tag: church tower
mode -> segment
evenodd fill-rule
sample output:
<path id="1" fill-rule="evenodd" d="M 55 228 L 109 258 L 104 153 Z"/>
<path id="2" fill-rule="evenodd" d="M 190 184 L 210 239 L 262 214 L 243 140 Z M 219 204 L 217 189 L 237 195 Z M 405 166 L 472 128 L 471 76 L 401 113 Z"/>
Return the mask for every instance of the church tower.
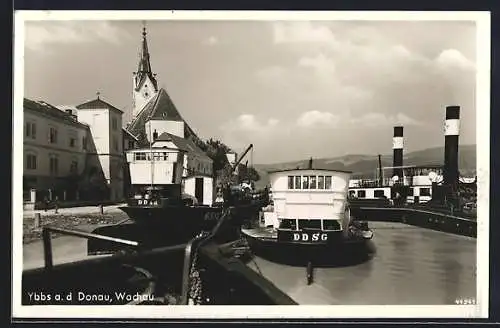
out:
<path id="1" fill-rule="evenodd" d="M 156 78 L 156 74 L 152 72 L 150 60 L 150 55 L 148 50 L 146 26 L 144 24 L 142 35 L 142 44 L 137 72 L 133 73 L 133 106 L 132 115 L 134 120 L 144 107 L 158 92 L 158 86 Z"/>

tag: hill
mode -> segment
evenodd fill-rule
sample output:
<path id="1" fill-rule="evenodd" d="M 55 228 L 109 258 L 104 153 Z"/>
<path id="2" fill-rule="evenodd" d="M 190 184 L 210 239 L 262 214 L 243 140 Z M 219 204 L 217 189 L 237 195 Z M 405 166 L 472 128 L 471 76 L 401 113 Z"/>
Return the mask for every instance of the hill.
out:
<path id="1" fill-rule="evenodd" d="M 353 177 L 358 178 L 373 178 L 378 167 L 378 155 L 371 155 L 354 154 L 331 158 L 327 158 L 313 159 L 315 168 L 346 170 L 353 172 Z M 444 161 L 444 147 L 437 147 L 411 152 L 404 154 L 403 165 L 443 165 Z M 261 178 L 256 184 L 256 188 L 264 188 L 269 182 L 268 171 L 273 170 L 300 168 L 307 167 L 309 159 L 301 160 L 283 163 L 269 164 L 255 164 L 254 166 Z M 462 175 L 470 176 L 475 174 L 476 170 L 476 145 L 464 145 L 459 147 L 459 168 Z M 382 166 L 392 166 L 392 154 L 388 155 L 382 155 Z"/>

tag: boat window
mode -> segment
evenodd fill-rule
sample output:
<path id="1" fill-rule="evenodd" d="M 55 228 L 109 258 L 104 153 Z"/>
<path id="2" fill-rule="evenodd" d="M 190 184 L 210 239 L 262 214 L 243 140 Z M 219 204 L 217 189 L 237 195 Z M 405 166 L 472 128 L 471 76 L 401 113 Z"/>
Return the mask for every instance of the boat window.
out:
<path id="1" fill-rule="evenodd" d="M 321 220 L 318 219 L 314 220 L 315 219 L 310 220 L 304 219 L 299 219 L 299 229 L 316 229 L 321 230 Z"/>
<path id="2" fill-rule="evenodd" d="M 288 176 L 288 189 L 294 189 L 294 176 Z"/>
<path id="3" fill-rule="evenodd" d="M 358 190 L 358 198 L 365 198 L 366 196 L 366 191 L 364 190 Z"/>
<path id="4" fill-rule="evenodd" d="M 430 188 L 420 188 L 420 196 L 431 196 L 431 192 Z"/>
<path id="5" fill-rule="evenodd" d="M 301 176 L 295 176 L 295 189 L 301 189 Z"/>
<path id="6" fill-rule="evenodd" d="M 316 189 L 316 176 L 309 176 L 309 189 Z"/>
<path id="7" fill-rule="evenodd" d="M 334 220 L 323 220 L 323 229 L 326 230 L 339 230 L 340 228 L 340 224 L 338 221 Z"/>
<path id="8" fill-rule="evenodd" d="M 332 176 L 326 176 L 325 179 L 325 189 L 331 189 L 332 185 Z"/>
<path id="9" fill-rule="evenodd" d="M 325 181 L 324 176 L 318 176 L 317 179 L 318 180 L 317 184 L 317 188 L 320 189 L 324 189 L 325 187 Z"/>
<path id="10" fill-rule="evenodd" d="M 138 160 L 146 160 L 146 153 L 142 152 L 136 152 L 135 154 L 135 158 L 133 159 Z"/>
<path id="11" fill-rule="evenodd" d="M 377 198 L 382 198 L 386 195 L 384 195 L 384 190 L 382 190 L 378 189 L 380 190 L 375 190 L 374 193 L 374 197 Z"/>
<path id="12" fill-rule="evenodd" d="M 309 179 L 308 176 L 303 176 L 302 179 L 302 189 L 308 189 L 308 185 L 309 187 L 308 183 Z"/>
<path id="13" fill-rule="evenodd" d="M 283 229 L 288 229 L 295 230 L 297 229 L 296 220 L 294 219 L 283 219 L 282 221 L 281 219 L 280 228 Z"/>
<path id="14" fill-rule="evenodd" d="M 414 196 L 414 189 L 416 188 L 409 188 L 407 196 Z"/>
<path id="15" fill-rule="evenodd" d="M 349 193 L 349 197 L 354 198 L 352 197 L 356 197 L 356 191 L 354 190 L 350 190 Z"/>

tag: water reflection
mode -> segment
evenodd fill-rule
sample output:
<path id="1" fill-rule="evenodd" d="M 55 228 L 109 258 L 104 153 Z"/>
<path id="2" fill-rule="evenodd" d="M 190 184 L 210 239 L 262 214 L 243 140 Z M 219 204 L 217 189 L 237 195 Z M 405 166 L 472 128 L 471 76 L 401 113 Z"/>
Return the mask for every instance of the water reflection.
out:
<path id="1" fill-rule="evenodd" d="M 384 305 L 424 305 L 455 304 L 455 299 L 474 298 L 476 291 L 476 279 L 474 275 L 476 260 L 476 239 L 459 236 L 408 226 L 404 224 L 378 222 L 370 224 L 375 233 L 374 240 L 377 251 L 372 260 L 358 265 L 334 268 L 316 268 L 314 272 L 314 284 L 307 286 L 305 268 L 285 266 L 256 257 L 250 267 L 258 265 L 263 275 L 301 304 Z"/>

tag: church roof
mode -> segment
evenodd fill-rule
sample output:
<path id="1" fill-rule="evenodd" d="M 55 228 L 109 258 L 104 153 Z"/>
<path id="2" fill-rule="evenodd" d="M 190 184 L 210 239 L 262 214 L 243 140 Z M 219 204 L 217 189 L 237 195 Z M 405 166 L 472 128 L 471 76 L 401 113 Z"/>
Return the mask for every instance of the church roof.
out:
<path id="1" fill-rule="evenodd" d="M 160 120 L 179 121 L 184 122 L 184 134 L 186 138 L 191 138 L 198 139 L 198 138 L 192 129 L 188 125 L 182 117 L 168 94 L 165 89 L 161 88 L 158 92 L 146 105 L 137 116 L 129 125 L 127 129 L 131 134 L 137 137 L 142 133 L 145 133 L 145 123 L 149 120 Z"/>
<path id="2" fill-rule="evenodd" d="M 98 97 L 99 98 L 84 103 L 76 106 L 77 110 L 92 109 L 102 109 L 104 108 L 114 110 L 123 113 L 121 110 L 106 102 L 102 100 Z"/>
<path id="3" fill-rule="evenodd" d="M 212 161 L 212 159 L 196 145 L 192 140 L 183 138 L 169 133 L 162 133 L 155 141 L 170 141 L 174 143 L 178 148 L 189 153 L 192 153 L 209 161 Z"/>

